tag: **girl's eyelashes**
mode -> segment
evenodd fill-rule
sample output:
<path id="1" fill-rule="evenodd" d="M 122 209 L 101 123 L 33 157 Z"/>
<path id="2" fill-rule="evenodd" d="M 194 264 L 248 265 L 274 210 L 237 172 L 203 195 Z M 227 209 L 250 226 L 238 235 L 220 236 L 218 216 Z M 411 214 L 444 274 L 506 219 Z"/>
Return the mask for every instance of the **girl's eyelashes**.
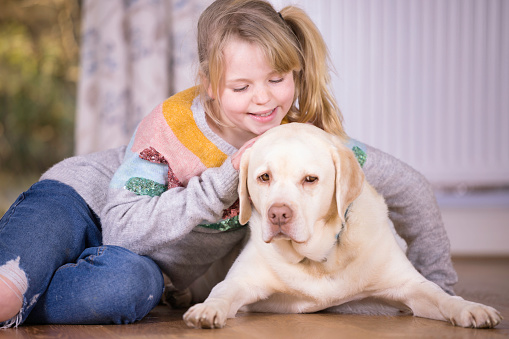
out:
<path id="1" fill-rule="evenodd" d="M 284 78 L 285 77 L 280 78 L 271 80 L 269 80 L 269 82 L 274 83 L 279 83 L 283 82 Z"/>
<path id="2" fill-rule="evenodd" d="M 247 85 L 242 87 L 236 88 L 232 88 L 233 92 L 241 92 L 246 91 L 249 87 L 249 85 Z M 270 83 L 275 84 L 283 82 L 285 79 L 285 77 L 282 77 L 278 78 L 269 80 Z"/>
<path id="3" fill-rule="evenodd" d="M 242 92 L 246 90 L 247 90 L 248 86 L 245 86 L 241 88 L 233 88 L 233 92 Z"/>

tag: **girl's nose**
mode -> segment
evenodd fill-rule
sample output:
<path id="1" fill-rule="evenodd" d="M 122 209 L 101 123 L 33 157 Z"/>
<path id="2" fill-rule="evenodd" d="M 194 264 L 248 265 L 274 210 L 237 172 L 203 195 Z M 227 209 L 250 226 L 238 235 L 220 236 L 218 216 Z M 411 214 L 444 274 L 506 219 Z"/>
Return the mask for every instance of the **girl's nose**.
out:
<path id="1" fill-rule="evenodd" d="M 270 94 L 268 89 L 263 86 L 259 86 L 255 91 L 253 97 L 253 101 L 257 104 L 263 104 L 267 103 L 270 99 Z"/>

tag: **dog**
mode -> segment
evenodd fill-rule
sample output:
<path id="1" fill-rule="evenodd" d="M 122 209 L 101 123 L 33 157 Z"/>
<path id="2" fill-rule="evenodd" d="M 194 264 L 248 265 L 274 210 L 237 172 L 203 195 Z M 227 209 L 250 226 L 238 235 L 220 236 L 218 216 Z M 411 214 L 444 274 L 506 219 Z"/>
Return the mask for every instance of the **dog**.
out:
<path id="1" fill-rule="evenodd" d="M 233 318 L 241 307 L 247 311 L 280 313 L 309 313 L 349 304 L 363 299 L 382 300 L 410 311 L 416 316 L 450 322 L 459 327 L 490 328 L 500 324 L 501 314 L 494 308 L 465 300 L 458 296 L 450 296 L 434 283 L 426 279 L 414 268 L 397 242 L 390 228 L 387 207 L 384 200 L 365 179 L 363 172 L 352 151 L 345 146 L 339 138 L 309 124 L 291 123 L 276 127 L 263 134 L 242 157 L 239 176 L 240 223 L 244 224 L 249 221 L 250 234 L 246 244 L 228 272 L 225 279 L 214 287 L 206 300 L 189 308 L 182 318 L 190 328 L 223 328 L 228 318 Z"/>

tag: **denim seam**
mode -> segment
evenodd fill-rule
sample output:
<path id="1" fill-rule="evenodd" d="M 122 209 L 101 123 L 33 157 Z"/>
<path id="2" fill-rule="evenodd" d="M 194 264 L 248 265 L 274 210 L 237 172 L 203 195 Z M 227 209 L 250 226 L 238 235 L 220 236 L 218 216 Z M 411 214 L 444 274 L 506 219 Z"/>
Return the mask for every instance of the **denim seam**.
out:
<path id="1" fill-rule="evenodd" d="M 87 261 L 91 263 L 93 266 L 94 262 L 94 259 L 98 256 L 102 255 L 105 251 L 107 248 L 107 246 L 99 246 L 97 249 L 97 253 L 94 255 L 87 256 L 86 259 L 80 259 L 75 263 L 68 263 L 63 265 L 56 270 L 57 271 L 68 268 L 73 267 L 77 267 L 80 262 L 83 261 Z"/>
<path id="2" fill-rule="evenodd" d="M 10 219 L 14 213 L 16 209 L 25 199 L 25 194 L 24 192 L 20 194 L 18 198 L 13 204 L 8 212 L 9 212 L 9 215 L 6 215 L 6 219 L 4 223 L 0 224 L 0 230 L 1 232 L 8 223 L 9 223 Z"/>
<path id="3" fill-rule="evenodd" d="M 97 252 L 96 256 L 100 256 L 101 255 L 106 251 L 107 247 L 103 245 L 104 246 L 100 246 L 97 248 Z"/>

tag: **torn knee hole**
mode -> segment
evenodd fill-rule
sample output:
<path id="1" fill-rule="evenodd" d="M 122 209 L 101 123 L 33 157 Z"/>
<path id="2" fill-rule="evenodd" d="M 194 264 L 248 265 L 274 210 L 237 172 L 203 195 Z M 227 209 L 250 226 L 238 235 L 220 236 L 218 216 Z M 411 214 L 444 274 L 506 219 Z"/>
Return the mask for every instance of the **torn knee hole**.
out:
<path id="1" fill-rule="evenodd" d="M 28 281 L 25 272 L 21 269 L 19 265 L 20 261 L 20 257 L 16 258 L 18 259 L 8 261 L 8 262 L 0 267 L 0 280 L 4 282 L 9 289 L 23 302 L 23 294 L 27 291 L 28 287 Z"/>

